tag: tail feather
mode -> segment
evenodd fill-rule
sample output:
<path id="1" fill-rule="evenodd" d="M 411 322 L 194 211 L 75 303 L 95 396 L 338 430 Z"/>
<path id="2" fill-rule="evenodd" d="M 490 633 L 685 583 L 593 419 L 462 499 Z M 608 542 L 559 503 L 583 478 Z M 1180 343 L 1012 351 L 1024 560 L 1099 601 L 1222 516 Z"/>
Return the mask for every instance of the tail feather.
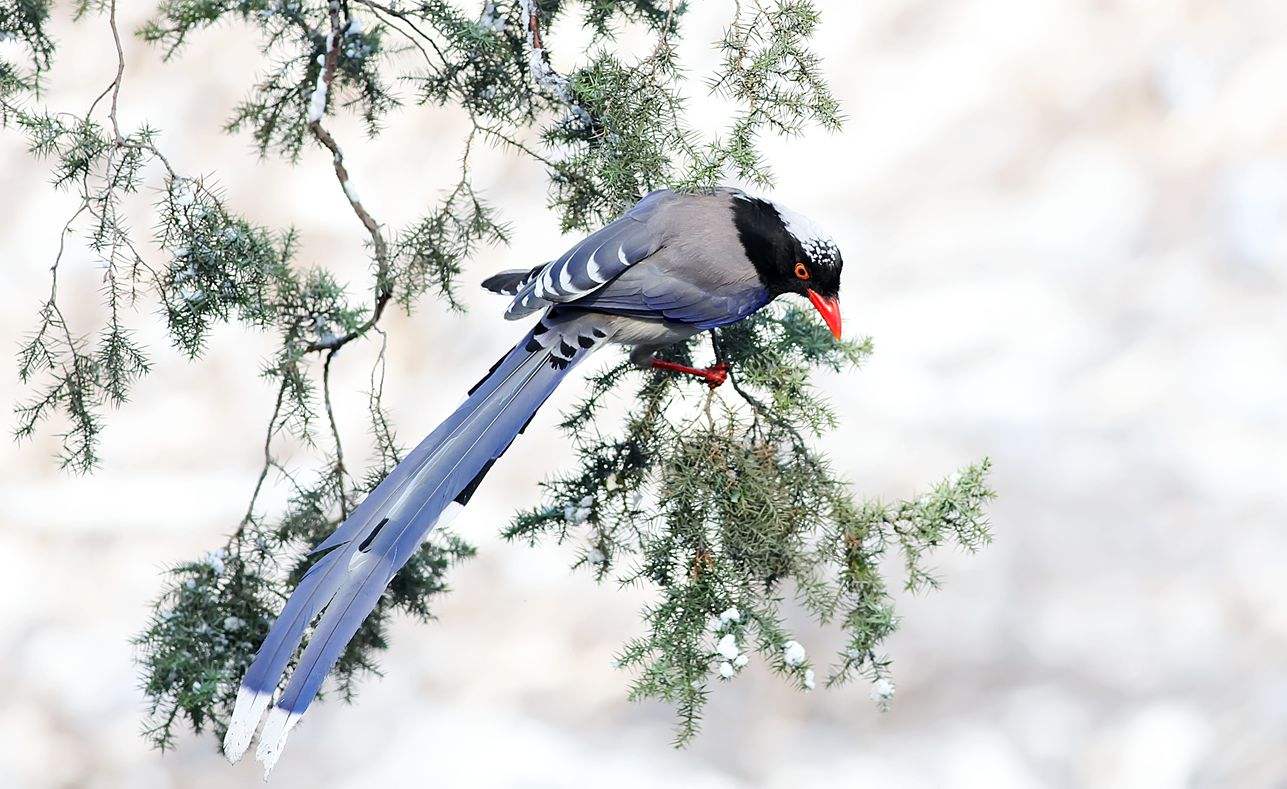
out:
<path id="1" fill-rule="evenodd" d="M 363 501 L 340 527 L 314 549 L 314 553 L 330 550 L 306 573 L 272 628 L 243 679 L 225 743 L 225 751 L 235 762 L 243 754 L 254 734 L 254 729 L 267 706 L 282 674 L 308 626 L 333 598 L 350 573 L 351 551 L 353 540 L 365 531 L 367 537 L 356 548 L 366 550 L 382 524 L 370 529 L 374 515 L 386 510 L 390 499 L 403 492 L 474 410 L 471 405 L 484 403 L 497 387 L 509 382 L 524 354 L 510 352 L 474 390 L 474 394 L 424 441 Z"/>
<path id="2" fill-rule="evenodd" d="M 482 287 L 495 293 L 512 296 L 516 294 L 526 285 L 537 277 L 548 263 L 539 265 L 530 269 L 516 269 L 503 271 L 489 277 L 482 282 Z"/>
<path id="3" fill-rule="evenodd" d="M 326 551 L 353 540 L 360 534 L 366 533 L 378 520 L 390 501 L 400 495 L 437 456 L 447 442 L 459 433 L 464 422 L 501 387 L 509 384 L 519 368 L 532 355 L 526 348 L 533 335 L 529 334 L 526 339 L 498 361 L 484 378 L 471 389 L 464 403 L 422 441 L 358 506 L 345 522 L 311 551 L 315 554 Z"/>
<path id="4" fill-rule="evenodd" d="M 496 459 L 503 454 L 575 363 L 595 349 L 577 342 L 580 331 L 600 342 L 607 334 L 580 326 L 588 317 L 561 321 L 547 316 L 479 382 L 464 403 L 409 454 L 330 536 L 313 549 L 313 553 L 326 552 L 305 575 L 272 628 L 243 679 L 224 745 L 227 757 L 236 762 L 245 751 L 280 679 L 310 623 L 322 614 L 288 684 L 270 714 L 257 753 L 268 774 L 280 754 L 286 738 L 310 704 L 340 654 L 377 603 L 384 590 L 434 526 L 457 515 Z M 565 336 L 570 330 L 575 353 L 569 356 Z"/>
<path id="5" fill-rule="evenodd" d="M 478 430 L 463 452 L 443 452 L 443 458 L 457 457 L 444 474 L 433 468 L 436 484 L 427 478 L 423 485 L 407 485 L 391 510 L 399 524 L 388 523 L 367 542 L 351 555 L 345 586 L 330 604 L 313 634 L 289 683 L 278 702 L 278 706 L 301 713 L 305 710 L 340 653 L 370 612 L 395 573 L 406 563 L 425 535 L 459 492 L 482 470 L 482 465 L 507 447 L 515 431 L 497 430 L 497 423 L 508 414 L 511 422 L 519 409 L 511 409 L 515 398 L 525 390 L 545 360 L 533 359 L 534 371 L 514 389 L 514 395 L 497 403 L 495 409 L 481 408 L 476 413 L 494 409 L 497 415 L 482 428 L 470 422 L 471 430 L 458 433 L 453 440 L 469 440 L 474 429 Z M 491 450 L 484 459 L 472 451 L 498 432 L 503 436 L 504 445 Z"/>
<path id="6" fill-rule="evenodd" d="M 278 682 L 307 627 L 334 596 L 343 579 L 338 552 L 323 557 L 308 570 L 288 600 L 283 610 L 270 630 L 242 681 L 224 743 L 225 754 L 235 763 L 241 758 L 253 737 L 256 726 L 270 703 Z"/>

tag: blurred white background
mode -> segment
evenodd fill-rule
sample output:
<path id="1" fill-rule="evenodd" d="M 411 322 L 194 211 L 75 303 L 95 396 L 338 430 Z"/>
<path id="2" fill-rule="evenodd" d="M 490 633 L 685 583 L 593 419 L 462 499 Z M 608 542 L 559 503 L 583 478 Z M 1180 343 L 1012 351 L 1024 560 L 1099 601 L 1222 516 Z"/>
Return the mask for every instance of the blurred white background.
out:
<path id="1" fill-rule="evenodd" d="M 611 656 L 637 630 L 639 597 L 566 572 L 576 547 L 504 545 L 495 535 L 513 510 L 532 501 L 544 469 L 571 457 L 554 418 L 581 385 L 571 384 L 515 446 L 456 525 L 481 551 L 454 575 L 435 624 L 397 623 L 383 678 L 366 681 L 356 705 L 318 704 L 296 731 L 273 779 L 276 786 L 372 786 L 411 781 L 449 787 L 680 786 L 1287 786 L 1287 199 L 1287 6 L 1276 0 L 825 0 L 818 50 L 849 118 L 843 133 L 768 144 L 782 199 L 831 228 L 845 249 L 845 328 L 875 337 L 876 354 L 864 370 L 826 379 L 845 424 L 826 444 L 861 492 L 903 497 L 985 455 L 995 460 L 995 543 L 976 557 L 940 553 L 944 591 L 899 601 L 905 625 L 889 644 L 899 689 L 891 712 L 879 714 L 862 686 L 798 695 L 757 667 L 713 695 L 703 734 L 688 750 L 672 750 L 669 709 L 628 703 Z M 164 567 L 218 545 L 240 515 L 257 471 L 272 391 L 256 372 L 271 343 L 236 327 L 217 330 L 204 361 L 189 365 L 168 347 L 147 308 L 136 320 L 158 364 L 104 433 L 102 470 L 84 479 L 58 472 L 52 428 L 21 448 L 0 441 L 0 683 L 0 786 L 249 786 L 256 766 L 224 764 L 212 739 L 187 737 L 162 757 L 139 737 L 143 709 L 128 639 L 143 626 Z M 251 83 L 254 41 L 234 25 L 196 37 L 174 63 L 130 39 L 121 121 L 156 125 L 162 147 L 182 172 L 216 173 L 230 203 L 265 225 L 299 227 L 304 260 L 333 267 L 359 292 L 366 287 L 362 237 L 321 151 L 308 149 L 297 167 L 256 159 L 248 138 L 217 131 Z M 519 331 L 473 283 L 495 269 L 541 260 L 566 246 L 545 206 L 543 175 L 528 163 L 491 151 L 479 159 L 478 184 L 515 224 L 513 247 L 478 255 L 464 277 L 469 314 L 393 315 L 388 398 L 406 442 L 426 433 Z M 11 350 L 32 324 L 71 199 L 53 190 L 13 129 L 0 131 L 0 337 L 0 401 L 21 398 Z M 453 179 L 463 125 L 454 114 L 413 108 L 373 143 L 349 120 L 335 124 L 368 207 L 392 228 L 406 224 Z M 55 109 L 82 109 L 110 78 L 111 41 L 101 20 L 72 25 L 63 6 L 56 29 L 63 48 L 46 97 Z M 351 453 L 360 456 L 370 346 L 338 358 L 339 406 Z M 75 244 L 65 261 L 64 302 L 80 328 L 96 320 L 97 275 L 90 256 Z M 700 75 L 732 3 L 699 3 L 687 23 L 686 46 Z M 562 66 L 583 40 L 567 25 L 549 37 Z M 129 2 L 121 23 L 136 28 L 153 4 Z M 819 656 L 830 637 L 804 628 L 802 641 Z"/>

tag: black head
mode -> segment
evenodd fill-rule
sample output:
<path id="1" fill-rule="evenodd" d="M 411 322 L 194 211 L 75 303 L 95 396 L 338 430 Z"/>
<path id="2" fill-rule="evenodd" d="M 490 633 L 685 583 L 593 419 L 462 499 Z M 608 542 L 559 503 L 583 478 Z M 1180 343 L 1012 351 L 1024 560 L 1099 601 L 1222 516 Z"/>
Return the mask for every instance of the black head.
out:
<path id="1" fill-rule="evenodd" d="M 838 297 L 843 260 L 835 242 L 808 218 L 773 202 L 736 192 L 732 201 L 735 223 L 745 253 L 755 267 L 761 281 L 772 298 L 788 292 L 806 296 L 819 311 L 836 337 L 840 337 L 840 319 Z"/>

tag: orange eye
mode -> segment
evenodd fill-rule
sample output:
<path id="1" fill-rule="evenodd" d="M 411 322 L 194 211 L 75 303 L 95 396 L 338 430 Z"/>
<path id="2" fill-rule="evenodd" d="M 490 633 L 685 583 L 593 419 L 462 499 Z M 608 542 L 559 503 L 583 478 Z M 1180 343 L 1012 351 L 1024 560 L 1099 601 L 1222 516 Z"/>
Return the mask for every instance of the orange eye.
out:
<path id="1" fill-rule="evenodd" d="M 811 276 L 809 269 L 802 263 L 797 263 L 795 266 L 794 273 L 797 278 L 801 280 L 809 280 Z"/>

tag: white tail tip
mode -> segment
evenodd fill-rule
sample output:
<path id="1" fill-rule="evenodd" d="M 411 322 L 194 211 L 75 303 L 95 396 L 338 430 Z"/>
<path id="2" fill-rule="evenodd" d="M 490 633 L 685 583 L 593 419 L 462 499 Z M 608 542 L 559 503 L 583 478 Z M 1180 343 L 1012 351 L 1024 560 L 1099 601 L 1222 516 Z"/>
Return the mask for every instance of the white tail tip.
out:
<path id="1" fill-rule="evenodd" d="M 284 748 L 288 735 L 302 717 L 302 713 L 291 712 L 276 705 L 270 711 L 261 735 L 256 757 L 264 766 L 264 780 L 267 781 Z"/>
<path id="2" fill-rule="evenodd" d="M 272 693 L 253 690 L 243 685 L 239 688 L 233 714 L 225 736 L 223 745 L 226 758 L 232 763 L 237 763 L 247 750 L 262 717 L 271 700 Z"/>

